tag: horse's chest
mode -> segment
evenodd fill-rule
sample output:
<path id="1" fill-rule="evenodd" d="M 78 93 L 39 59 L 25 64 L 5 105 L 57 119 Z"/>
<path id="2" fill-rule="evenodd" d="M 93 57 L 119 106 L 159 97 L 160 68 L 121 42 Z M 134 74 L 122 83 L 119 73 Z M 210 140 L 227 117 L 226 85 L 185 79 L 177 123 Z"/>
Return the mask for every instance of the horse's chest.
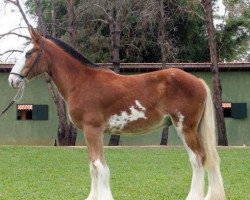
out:
<path id="1" fill-rule="evenodd" d="M 158 114 L 160 113 L 155 113 L 154 111 L 143 106 L 140 102 L 136 100 L 134 104 L 135 105 L 130 106 L 128 110 L 127 111 L 123 110 L 115 112 L 118 114 L 114 114 L 110 116 L 107 122 L 107 126 L 106 131 L 111 133 L 120 134 L 140 134 L 146 131 L 153 126 L 160 123 L 159 122 L 162 118 L 163 117 Z"/>

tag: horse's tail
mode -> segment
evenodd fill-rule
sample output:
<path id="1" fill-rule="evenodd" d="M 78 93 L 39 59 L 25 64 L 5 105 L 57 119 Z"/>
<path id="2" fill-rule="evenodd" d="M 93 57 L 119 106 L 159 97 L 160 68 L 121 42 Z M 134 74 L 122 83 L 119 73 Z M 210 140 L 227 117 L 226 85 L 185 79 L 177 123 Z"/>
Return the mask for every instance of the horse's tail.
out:
<path id="1" fill-rule="evenodd" d="M 216 133 L 215 125 L 214 108 L 211 93 L 209 88 L 206 83 L 202 80 L 200 81 L 202 81 L 207 93 L 205 104 L 205 108 L 199 127 L 199 132 L 201 135 L 201 140 L 203 147 L 205 151 L 205 161 L 204 165 L 207 166 L 211 165 L 219 159 L 216 149 L 216 138 L 215 131 Z"/>
<path id="2" fill-rule="evenodd" d="M 199 132 L 201 135 L 201 140 L 205 153 L 205 159 L 204 166 L 207 171 L 208 171 L 209 185 L 208 194 L 206 199 L 223 200 L 225 199 L 225 195 L 224 190 L 222 177 L 220 171 L 220 159 L 216 149 L 216 135 L 214 111 L 214 107 L 210 90 L 206 83 L 202 80 L 204 86 L 206 90 L 207 95 L 206 97 L 205 108 L 201 121 L 199 125 Z"/>

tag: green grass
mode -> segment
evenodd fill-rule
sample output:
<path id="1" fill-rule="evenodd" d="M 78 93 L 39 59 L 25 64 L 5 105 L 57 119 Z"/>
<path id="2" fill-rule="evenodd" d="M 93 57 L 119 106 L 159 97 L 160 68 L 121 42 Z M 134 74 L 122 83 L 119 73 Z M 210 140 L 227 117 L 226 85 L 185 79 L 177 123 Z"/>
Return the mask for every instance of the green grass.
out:
<path id="1" fill-rule="evenodd" d="M 90 189 L 90 182 L 86 149 L 74 148 L 32 147 L 28 147 L 0 146 L 0 200 L 65 200 L 82 200 L 86 198 Z M 183 148 L 146 148 L 132 147 L 130 148 L 120 148 L 106 149 L 105 151 L 107 162 L 111 171 L 111 185 L 114 197 L 117 200 L 184 200 L 189 190 L 191 177 L 191 169 L 186 152 Z M 250 171 L 250 148 L 226 148 L 219 150 L 222 162 L 222 173 L 224 178 L 226 194 L 228 200 L 245 200 L 250 199 L 250 181 L 249 177 Z"/>

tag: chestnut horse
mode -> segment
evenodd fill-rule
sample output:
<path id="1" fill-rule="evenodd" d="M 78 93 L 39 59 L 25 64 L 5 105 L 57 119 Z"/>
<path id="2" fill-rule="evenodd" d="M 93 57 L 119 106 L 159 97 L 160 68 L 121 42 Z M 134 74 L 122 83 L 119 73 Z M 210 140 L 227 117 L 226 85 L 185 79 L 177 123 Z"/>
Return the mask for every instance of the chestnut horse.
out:
<path id="1" fill-rule="evenodd" d="M 166 117 L 170 116 L 189 155 L 193 173 L 190 191 L 186 200 L 204 200 L 204 173 L 208 172 L 209 187 L 205 200 L 224 200 L 225 196 L 222 177 L 220 170 L 220 163 L 216 148 L 214 115 L 212 99 L 209 89 L 205 82 L 184 71 L 172 68 L 150 73 L 127 76 L 117 74 L 110 70 L 104 69 L 93 63 L 71 47 L 60 40 L 50 37 L 43 37 L 31 27 L 29 29 L 32 42 L 22 54 L 10 73 L 9 80 L 10 85 L 15 88 L 20 87 L 21 83 L 45 72 L 49 75 L 67 104 L 70 118 L 75 125 L 83 131 L 87 146 L 91 179 L 91 190 L 87 200 L 113 200 L 109 182 L 110 173 L 104 157 L 103 142 L 103 133 L 107 131 L 113 134 L 125 134 L 136 135 L 163 126 L 166 121 Z"/>

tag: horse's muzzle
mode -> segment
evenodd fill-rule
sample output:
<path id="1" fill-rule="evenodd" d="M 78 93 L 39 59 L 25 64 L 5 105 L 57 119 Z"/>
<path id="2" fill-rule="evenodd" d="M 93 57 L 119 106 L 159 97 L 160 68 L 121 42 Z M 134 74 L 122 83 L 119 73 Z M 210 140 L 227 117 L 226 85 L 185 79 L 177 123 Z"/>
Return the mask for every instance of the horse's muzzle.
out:
<path id="1" fill-rule="evenodd" d="M 20 88 L 22 84 L 20 83 L 24 80 L 22 79 L 16 75 L 12 74 L 10 74 L 8 79 L 9 83 L 9 85 L 13 88 Z"/>

